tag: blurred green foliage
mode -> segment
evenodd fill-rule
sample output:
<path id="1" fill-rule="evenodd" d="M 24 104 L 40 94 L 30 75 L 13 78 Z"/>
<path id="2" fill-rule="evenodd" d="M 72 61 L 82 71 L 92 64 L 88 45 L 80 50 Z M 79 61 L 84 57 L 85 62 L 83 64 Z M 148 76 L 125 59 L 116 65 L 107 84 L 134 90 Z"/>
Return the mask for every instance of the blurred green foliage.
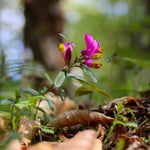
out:
<path id="1" fill-rule="evenodd" d="M 84 38 L 85 33 L 89 33 L 93 35 L 95 39 L 99 41 L 104 49 L 103 55 L 100 61 L 104 64 L 100 69 L 94 71 L 98 79 L 100 84 L 106 91 L 110 92 L 111 96 L 114 98 L 128 95 L 139 96 L 139 91 L 149 90 L 150 72 L 150 65 L 147 65 L 144 62 L 150 63 L 150 24 L 150 15 L 148 1 L 127 0 L 97 0 L 91 1 L 89 0 L 84 3 L 80 1 L 75 2 L 70 0 L 66 0 L 66 6 L 64 3 L 64 10 L 67 17 L 66 18 L 69 22 L 66 26 L 65 31 L 67 35 L 71 37 L 71 39 L 77 46 L 78 54 L 82 49 L 86 49 Z M 95 99 L 99 102 L 103 100 L 103 97 L 95 95 Z M 67 14 L 74 12 L 70 16 Z M 127 57 L 126 61 L 123 57 Z M 137 61 L 133 60 L 137 58 Z M 83 43 L 79 45 L 78 43 Z M 141 63 L 145 65 L 141 65 Z"/>

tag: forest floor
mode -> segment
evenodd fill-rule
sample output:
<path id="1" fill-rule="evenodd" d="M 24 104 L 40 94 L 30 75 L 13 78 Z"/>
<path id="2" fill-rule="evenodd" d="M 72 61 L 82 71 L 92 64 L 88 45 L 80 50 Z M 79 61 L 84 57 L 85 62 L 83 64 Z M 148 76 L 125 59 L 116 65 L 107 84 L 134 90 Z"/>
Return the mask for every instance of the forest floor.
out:
<path id="1" fill-rule="evenodd" d="M 112 150 L 150 150 L 150 96 L 143 98 L 135 98 L 130 96 L 124 97 L 115 99 L 106 105 L 100 105 L 96 108 L 86 109 L 86 105 L 79 105 L 79 109 L 71 110 L 73 103 L 69 101 L 62 105 L 56 104 L 59 109 L 64 109 L 66 112 L 58 115 L 55 111 L 52 115 L 51 113 L 53 119 L 45 126 L 40 123 L 40 122 L 24 117 L 20 119 L 17 132 L 21 134 L 21 140 L 15 139 L 11 140 L 7 146 L 6 145 L 6 150 Z M 5 129 L 5 134 L 0 137 L 1 141 L 0 144 L 3 144 L 8 141 L 8 133 L 4 124 L 5 118 L 0 117 L 0 127 L 1 131 Z"/>

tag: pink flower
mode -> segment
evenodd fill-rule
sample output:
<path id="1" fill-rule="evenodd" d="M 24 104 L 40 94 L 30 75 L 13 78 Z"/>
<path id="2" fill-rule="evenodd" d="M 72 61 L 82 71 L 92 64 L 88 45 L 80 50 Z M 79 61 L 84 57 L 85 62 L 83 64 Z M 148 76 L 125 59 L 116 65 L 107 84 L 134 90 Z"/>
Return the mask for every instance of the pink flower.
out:
<path id="1" fill-rule="evenodd" d="M 93 39 L 92 35 L 91 35 L 87 33 L 86 35 L 85 33 L 85 38 L 86 46 L 87 46 L 86 50 L 82 50 L 81 52 L 82 56 L 85 61 L 83 63 L 87 65 L 88 67 L 97 68 L 101 67 L 102 65 L 102 63 L 98 62 L 93 62 L 94 60 L 99 59 L 101 58 L 103 50 L 103 48 L 101 48 L 99 43 L 98 41 Z"/>
<path id="2" fill-rule="evenodd" d="M 68 42 L 64 44 L 61 43 L 59 44 L 59 49 L 62 54 L 66 64 L 69 65 L 71 60 L 71 56 L 73 55 L 71 53 L 73 49 L 72 45 L 75 46 L 75 44 L 72 41 L 71 44 Z M 72 44 L 72 45 L 71 44 Z"/>
<path id="3" fill-rule="evenodd" d="M 94 54 L 98 53 L 99 49 L 100 49 L 100 45 L 98 41 L 93 39 L 92 35 L 91 35 L 87 33 L 86 35 L 85 33 L 85 41 L 87 46 L 86 50 L 82 50 L 81 52 L 83 56 L 83 58 L 88 59 L 88 58 L 92 58 Z"/>

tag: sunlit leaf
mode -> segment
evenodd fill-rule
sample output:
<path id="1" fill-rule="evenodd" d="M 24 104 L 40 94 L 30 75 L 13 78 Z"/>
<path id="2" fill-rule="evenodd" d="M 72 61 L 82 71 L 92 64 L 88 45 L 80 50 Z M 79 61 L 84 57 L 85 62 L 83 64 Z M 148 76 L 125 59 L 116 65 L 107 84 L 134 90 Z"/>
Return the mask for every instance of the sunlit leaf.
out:
<path id="1" fill-rule="evenodd" d="M 66 95 L 64 89 L 61 87 L 59 87 L 59 93 L 62 100 L 63 102 L 66 98 Z"/>
<path id="2" fill-rule="evenodd" d="M 34 96 L 40 95 L 39 94 L 39 92 L 33 89 L 25 87 L 21 87 L 20 90 L 22 92 L 33 95 Z"/>
<path id="3" fill-rule="evenodd" d="M 137 128 L 138 126 L 139 125 L 133 122 L 127 122 L 123 124 L 130 127 L 132 127 Z"/>
<path id="4" fill-rule="evenodd" d="M 45 126 L 41 125 L 43 126 L 35 126 L 33 127 L 38 127 L 39 128 L 44 132 L 52 134 L 54 134 L 54 129 L 51 127 Z"/>
<path id="5" fill-rule="evenodd" d="M 78 88 L 75 93 L 75 97 L 77 97 L 90 94 L 91 92 L 92 91 L 88 88 L 84 86 L 82 86 Z"/>
<path id="6" fill-rule="evenodd" d="M 75 74 L 69 73 L 68 72 L 67 77 L 72 78 L 76 80 L 85 85 L 86 85 L 91 88 L 95 88 L 96 86 L 90 83 L 84 78 L 81 76 Z"/>
<path id="7" fill-rule="evenodd" d="M 124 122 L 117 120 L 114 122 L 117 124 L 124 125 Z"/>
<path id="8" fill-rule="evenodd" d="M 28 107 L 28 106 L 34 104 L 29 102 L 29 101 L 20 101 L 19 103 L 15 104 L 15 106 L 21 109 Z"/>
<path id="9" fill-rule="evenodd" d="M 117 114 L 118 116 L 121 112 L 122 114 L 122 112 L 124 108 L 123 103 L 120 101 L 118 104 L 118 109 Z"/>
<path id="10" fill-rule="evenodd" d="M 55 88 L 56 87 L 60 87 L 63 83 L 66 77 L 66 74 L 64 70 L 63 70 L 60 72 L 59 73 L 56 77 L 54 83 Z"/>
<path id="11" fill-rule="evenodd" d="M 88 66 L 82 63 L 82 65 L 81 69 L 89 75 L 94 82 L 98 85 L 99 85 L 97 80 L 95 76 L 89 68 Z"/>
<path id="12" fill-rule="evenodd" d="M 99 88 L 95 88 L 94 91 L 95 91 L 101 94 L 101 95 L 105 96 L 109 98 L 111 98 L 105 91 Z"/>

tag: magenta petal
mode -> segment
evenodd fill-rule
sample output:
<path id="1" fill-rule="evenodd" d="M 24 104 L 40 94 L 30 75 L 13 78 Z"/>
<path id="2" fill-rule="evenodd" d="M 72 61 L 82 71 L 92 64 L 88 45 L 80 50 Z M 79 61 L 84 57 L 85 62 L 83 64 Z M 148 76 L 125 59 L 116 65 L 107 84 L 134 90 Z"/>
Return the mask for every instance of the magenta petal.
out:
<path id="1" fill-rule="evenodd" d="M 86 50 L 83 50 L 82 49 L 81 54 L 85 55 L 86 54 Z"/>
<path id="2" fill-rule="evenodd" d="M 72 44 L 74 47 L 75 45 L 72 41 L 71 43 L 70 45 L 70 43 L 68 42 L 64 44 L 65 48 L 65 52 L 63 54 L 64 60 L 66 57 L 66 55 L 68 50 L 71 51 L 73 50 L 73 46 L 72 48 L 71 44 Z"/>
<path id="3" fill-rule="evenodd" d="M 95 60 L 92 59 L 88 59 L 84 61 L 84 65 L 85 63 L 88 67 L 92 67 L 93 64 L 91 63 Z"/>
<path id="4" fill-rule="evenodd" d="M 88 50 L 93 41 L 93 39 L 92 35 L 91 35 L 87 33 L 86 35 L 85 33 L 85 40 L 87 47 Z"/>
<path id="5" fill-rule="evenodd" d="M 91 51 L 95 52 L 96 51 L 98 46 L 98 43 L 95 39 L 92 43 L 90 49 L 91 47 Z"/>
<path id="6" fill-rule="evenodd" d="M 81 53 L 82 54 L 84 59 L 91 59 L 94 54 L 97 53 L 100 47 L 100 45 L 98 41 L 93 39 L 93 37 L 89 34 L 87 33 L 85 36 L 85 40 L 87 47 L 87 49 L 86 50 L 82 50 Z"/>
<path id="7" fill-rule="evenodd" d="M 66 54 L 64 58 L 67 65 L 68 64 L 69 66 L 70 63 L 72 54 L 70 48 L 66 51 Z"/>
<path id="8" fill-rule="evenodd" d="M 73 48 L 71 45 L 72 43 L 72 45 L 75 46 L 75 45 L 72 41 L 71 43 L 71 44 L 69 42 L 65 43 L 64 47 L 65 45 L 65 50 L 70 49 L 72 52 Z"/>

